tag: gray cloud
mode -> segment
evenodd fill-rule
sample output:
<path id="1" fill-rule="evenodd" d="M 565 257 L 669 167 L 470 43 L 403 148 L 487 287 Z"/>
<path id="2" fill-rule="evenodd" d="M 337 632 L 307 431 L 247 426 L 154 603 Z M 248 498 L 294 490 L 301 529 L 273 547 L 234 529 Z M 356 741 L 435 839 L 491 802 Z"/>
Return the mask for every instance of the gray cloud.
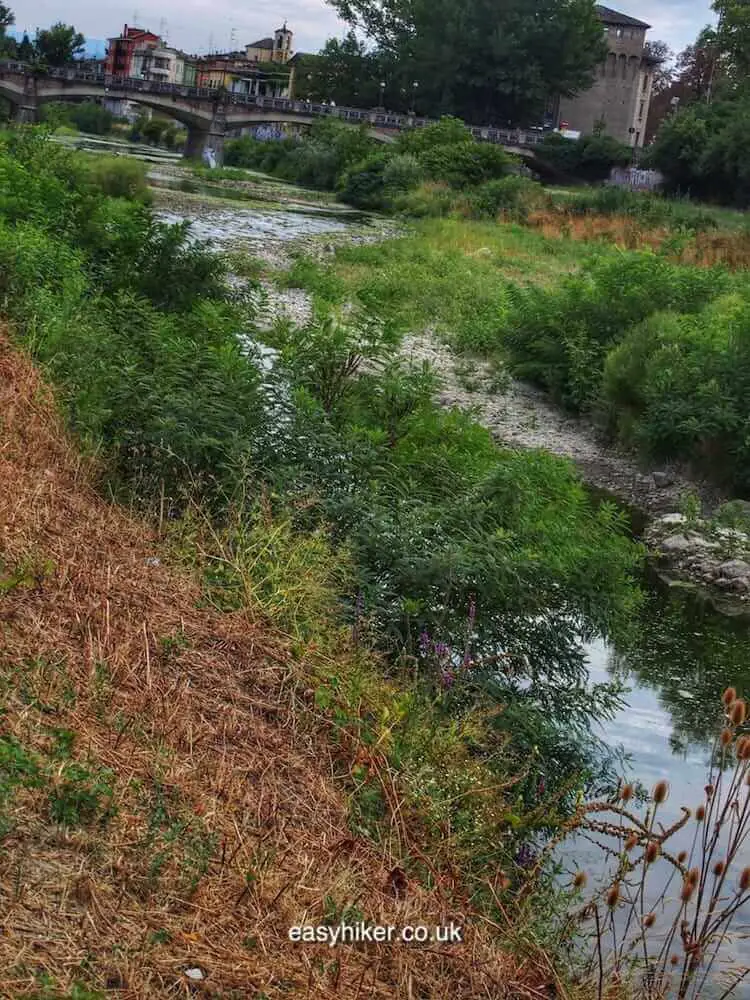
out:
<path id="1" fill-rule="evenodd" d="M 73 24 L 88 37 L 102 39 L 118 34 L 124 23 L 132 23 L 136 11 L 139 23 L 159 33 L 163 19 L 170 43 L 192 52 L 207 51 L 210 42 L 215 49 L 229 49 L 232 36 L 237 47 L 269 34 L 285 18 L 295 34 L 295 50 L 300 51 L 317 51 L 328 36 L 341 34 L 345 27 L 323 0 L 284 0 L 283 5 L 271 0 L 256 0 L 250 9 L 244 0 L 107 0 L 25 0 L 16 9 L 18 28 L 32 31 L 61 19 Z M 621 5 L 611 0 L 609 4 L 651 24 L 650 37 L 666 40 L 676 51 L 694 40 L 699 30 L 712 19 L 709 0 L 623 0 Z"/>

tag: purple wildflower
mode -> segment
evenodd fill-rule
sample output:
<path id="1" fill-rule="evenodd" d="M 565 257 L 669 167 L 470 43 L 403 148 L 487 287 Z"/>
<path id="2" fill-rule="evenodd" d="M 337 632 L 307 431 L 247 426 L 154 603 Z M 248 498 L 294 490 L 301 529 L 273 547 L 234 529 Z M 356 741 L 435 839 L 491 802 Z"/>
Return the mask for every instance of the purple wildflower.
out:
<path id="1" fill-rule="evenodd" d="M 424 657 L 428 655 L 430 649 L 431 641 L 429 633 L 423 630 L 419 636 L 419 646 L 420 654 Z"/>
<path id="2" fill-rule="evenodd" d="M 452 670 L 444 670 L 441 675 L 441 679 L 443 687 L 448 688 L 452 687 L 455 681 L 455 676 Z"/>
<path id="3" fill-rule="evenodd" d="M 529 845 L 523 844 L 519 850 L 515 858 L 515 863 L 522 868 L 529 868 L 536 862 L 537 856 Z"/>
<path id="4" fill-rule="evenodd" d="M 438 658 L 442 658 L 446 656 L 449 652 L 449 648 L 446 643 L 440 642 L 436 642 L 434 647 L 435 653 Z"/>

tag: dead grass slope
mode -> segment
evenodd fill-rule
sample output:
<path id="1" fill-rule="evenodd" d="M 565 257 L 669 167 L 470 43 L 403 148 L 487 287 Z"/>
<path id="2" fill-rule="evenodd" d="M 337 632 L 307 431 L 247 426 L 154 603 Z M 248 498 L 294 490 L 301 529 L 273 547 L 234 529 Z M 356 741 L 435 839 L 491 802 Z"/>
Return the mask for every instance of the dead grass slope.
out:
<path id="1" fill-rule="evenodd" d="M 156 540 L 146 526 L 96 495 L 88 470 L 61 429 L 49 392 L 29 362 L 0 338 L 0 936 L 0 994 L 9 997 L 66 995 L 76 982 L 99 994 L 127 997 L 410 997 L 547 996 L 538 967 L 518 966 L 491 943 L 493 932 L 473 929 L 467 913 L 417 885 L 390 876 L 399 861 L 349 833 L 346 798 L 332 778 L 334 751 L 319 733 L 298 730 L 290 696 L 300 671 L 286 648 L 251 612 L 223 614 L 202 608 L 197 582 L 159 560 Z M 377 923 L 470 924 L 463 946 L 342 946 L 290 944 L 287 934 L 290 924 L 340 917 L 345 907 Z"/>

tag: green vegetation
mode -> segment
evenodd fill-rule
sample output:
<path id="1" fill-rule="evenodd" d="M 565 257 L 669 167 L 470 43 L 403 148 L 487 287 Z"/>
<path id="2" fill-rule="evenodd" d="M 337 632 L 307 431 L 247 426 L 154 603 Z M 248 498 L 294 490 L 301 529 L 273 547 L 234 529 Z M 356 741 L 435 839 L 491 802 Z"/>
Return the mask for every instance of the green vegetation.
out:
<path id="1" fill-rule="evenodd" d="M 175 121 L 148 115 L 144 113 L 140 115 L 131 127 L 128 133 L 128 137 L 131 141 L 144 142 L 156 146 L 161 145 L 168 149 L 180 148 L 185 143 L 185 134 Z"/>
<path id="2" fill-rule="evenodd" d="M 473 192 L 477 187 L 502 177 L 508 173 L 511 161 L 500 147 L 475 142 L 460 121 L 445 116 L 440 121 L 422 129 L 403 134 L 392 148 L 384 149 L 368 137 L 366 126 L 356 130 L 335 121 L 325 120 L 315 123 L 305 141 L 264 142 L 247 137 L 229 142 L 226 149 L 226 165 L 255 168 L 303 185 L 338 191 L 342 200 L 355 206 L 370 209 L 410 210 L 410 196 L 423 189 L 423 183 L 434 185 L 433 191 Z M 487 210 L 493 211 L 495 199 L 485 193 L 485 201 L 477 201 L 476 206 L 483 206 L 489 197 Z M 456 208 L 456 196 L 450 196 L 445 204 Z M 430 199 L 440 206 L 440 194 Z"/>
<path id="3" fill-rule="evenodd" d="M 687 460 L 715 479 L 741 492 L 749 488 L 746 426 L 749 419 L 747 385 L 750 369 L 745 343 L 750 318 L 748 298 L 742 280 L 721 268 L 700 268 L 671 262 L 663 252 L 625 252 L 591 243 L 546 239 L 532 230 L 440 220 L 420 223 L 416 234 L 384 245 L 341 249 L 333 266 L 327 269 L 302 257 L 286 279 L 309 289 L 319 302 L 341 303 L 353 297 L 405 331 L 434 328 L 460 351 L 478 352 L 510 366 L 516 374 L 542 385 L 565 406 L 592 414 L 614 436 L 649 458 Z M 716 215 L 682 203 L 606 191 L 573 199 L 569 214 L 607 202 L 632 208 L 644 218 L 700 230 L 716 227 Z"/>
<path id="4" fill-rule="evenodd" d="M 40 114 L 40 120 L 58 130 L 67 127 L 87 133 L 99 135 L 110 134 L 115 120 L 111 112 L 95 101 L 88 100 L 77 104 L 60 102 L 41 105 Z"/>
<path id="5" fill-rule="evenodd" d="M 538 150 L 538 157 L 561 173 L 577 179 L 588 181 L 598 181 L 607 180 L 613 166 L 626 166 L 631 163 L 633 154 L 631 147 L 618 141 L 612 137 L 602 133 L 581 137 L 574 141 L 556 133 L 549 133 L 545 138 Z"/>
<path id="6" fill-rule="evenodd" d="M 590 87 L 596 67 L 606 54 L 600 23 L 592 0 L 571 4 L 553 0 L 538 0 L 533 8 L 517 3 L 491 7 L 480 0 L 467 0 L 459 9 L 447 2 L 414 5 L 401 0 L 328 0 L 333 8 L 354 32 L 340 43 L 329 42 L 317 58 L 304 67 L 304 76 L 311 75 L 310 91 L 326 100 L 342 98 L 345 104 L 356 97 L 370 106 L 383 101 L 390 110 L 411 110 L 434 117 L 447 113 L 475 123 L 506 122 L 533 124 L 542 116 L 549 94 L 575 92 Z M 367 49 L 357 40 L 365 36 L 371 48 Z"/>
<path id="7" fill-rule="evenodd" d="M 528 714 L 527 734 L 509 754 L 520 761 L 540 747 L 523 789 L 531 807 L 539 774 L 546 773 L 550 795 L 563 796 L 581 781 L 598 786 L 603 764 L 587 732 L 590 715 L 611 710 L 613 691 L 585 695 L 581 635 L 623 632 L 637 597 L 631 578 L 640 558 L 613 509 L 593 506 L 566 464 L 545 456 L 505 452 L 465 416 L 441 412 L 432 401 L 432 379 L 394 359 L 399 330 L 369 309 L 342 322 L 330 309 L 322 309 L 303 337 L 281 326 L 262 339 L 280 353 L 272 376 L 243 354 L 234 331 L 253 329 L 246 305 L 221 289 L 221 261 L 188 241 L 185 228 L 160 226 L 140 203 L 94 191 L 83 160 L 23 133 L 15 133 L 3 153 L 4 274 L 8 315 L 62 390 L 72 428 L 106 457 L 111 489 L 144 505 L 158 504 L 177 517 L 198 501 L 221 520 L 235 506 L 238 489 L 248 496 L 272 490 L 274 510 L 298 531 L 329 536 L 333 560 L 341 548 L 353 562 L 348 586 L 340 593 L 345 621 L 366 620 L 373 640 L 394 664 L 413 661 L 442 718 L 475 717 L 479 703 L 513 702 L 515 716 Z M 502 681 L 492 664 L 499 651 L 514 668 Z M 241 503 L 241 518 L 255 519 L 253 502 Z M 489 727 L 482 740 L 504 740 Z"/>

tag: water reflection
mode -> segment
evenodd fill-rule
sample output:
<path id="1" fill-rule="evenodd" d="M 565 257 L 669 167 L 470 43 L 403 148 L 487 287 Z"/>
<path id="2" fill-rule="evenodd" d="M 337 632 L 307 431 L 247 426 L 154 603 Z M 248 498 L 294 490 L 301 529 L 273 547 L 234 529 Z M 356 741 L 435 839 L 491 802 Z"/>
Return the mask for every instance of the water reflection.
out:
<path id="1" fill-rule="evenodd" d="M 665 829 L 682 817 L 681 806 L 694 809 L 705 800 L 705 785 L 711 762 L 713 741 L 721 722 L 721 694 L 729 684 L 741 695 L 750 696 L 750 623 L 719 616 L 706 604 L 686 592 L 653 588 L 648 594 L 637 630 L 626 648 L 616 650 L 599 641 L 587 647 L 591 682 L 602 682 L 614 677 L 628 684 L 627 706 L 600 728 L 600 735 L 611 745 L 622 745 L 631 760 L 627 779 L 636 778 L 649 790 L 662 778 L 668 781 L 672 792 L 657 817 Z M 619 847 L 617 838 L 602 836 L 572 838 L 561 848 L 560 857 L 568 871 L 583 867 L 599 885 L 606 882 L 616 860 L 601 849 Z M 746 968 L 750 963 L 749 914 L 739 913 L 731 939 L 727 939 L 722 950 L 722 961 L 698 995 L 709 998 L 722 996 L 727 968 Z M 670 880 L 671 868 L 666 862 L 652 866 L 646 886 L 646 910 L 653 908 L 667 885 L 666 904 L 659 907 L 657 933 L 670 923 L 681 885 L 679 878 Z M 691 850 L 696 821 L 692 819 L 668 843 L 673 854 Z M 750 842 L 745 843 L 731 881 L 733 886 L 743 866 L 750 864 Z M 730 994 L 737 998 L 750 998 L 750 981 L 746 980 Z"/>

